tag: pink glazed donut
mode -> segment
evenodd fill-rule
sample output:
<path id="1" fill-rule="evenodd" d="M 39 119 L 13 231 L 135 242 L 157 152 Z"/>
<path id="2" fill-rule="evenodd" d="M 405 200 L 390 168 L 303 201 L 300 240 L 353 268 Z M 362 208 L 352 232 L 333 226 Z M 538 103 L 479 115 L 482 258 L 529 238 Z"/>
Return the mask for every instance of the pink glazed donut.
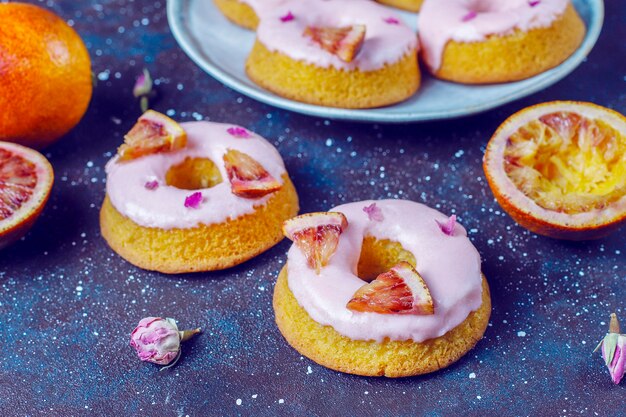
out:
<path id="1" fill-rule="evenodd" d="M 465 229 L 456 223 L 447 233 L 441 225 L 449 221 L 442 213 L 418 203 L 402 200 L 359 201 L 335 207 L 330 211 L 344 214 L 347 224 L 340 236 L 336 250 L 327 264 L 318 273 L 310 267 L 302 250 L 295 243 L 289 251 L 286 264 L 275 287 L 274 304 L 277 324 L 287 341 L 302 354 L 329 368 L 361 375 L 409 376 L 433 371 L 449 365 L 471 349 L 482 336 L 488 323 L 490 308 L 489 290 L 482 274 L 480 256 L 468 238 Z M 434 307 L 434 314 L 404 314 L 354 311 L 348 305 L 367 283 L 364 279 L 379 262 L 386 265 L 375 272 L 384 271 L 399 260 L 404 260 L 413 266 L 429 289 Z M 376 217 L 370 212 L 374 206 L 376 210 Z"/>
<path id="2" fill-rule="evenodd" d="M 121 161 L 117 155 L 106 165 L 107 178 L 106 195 L 101 211 L 100 220 L 102 234 L 113 250 L 129 262 L 142 268 L 167 273 L 177 273 L 214 270 L 228 268 L 243 262 L 270 248 L 282 239 L 281 223 L 298 213 L 298 197 L 286 171 L 280 154 L 267 140 L 239 126 L 201 121 L 180 124 L 187 134 L 187 145 L 182 149 L 172 152 L 147 155 L 130 161 Z M 237 172 L 251 169 L 261 172 L 272 188 L 253 195 L 245 191 L 246 183 L 241 181 Z"/>
<path id="3" fill-rule="evenodd" d="M 232 22 L 247 29 L 254 30 L 257 28 L 259 21 L 259 16 L 264 9 L 270 9 L 276 6 L 284 0 L 213 0 L 218 9 Z"/>
<path id="4" fill-rule="evenodd" d="M 525 79 L 557 66 L 570 56 L 580 46 L 585 34 L 585 25 L 569 0 L 425 0 L 418 18 L 419 39 L 422 47 L 421 56 L 429 70 L 439 78 L 458 82 L 476 84 L 504 82 Z"/>
<path id="5" fill-rule="evenodd" d="M 417 59 L 418 43 L 416 34 L 392 10 L 373 1 L 353 0 L 287 0 L 272 8 L 265 8 L 261 14 L 255 43 L 246 62 L 246 73 L 254 83 L 283 97 L 311 104 L 344 108 L 371 108 L 393 104 L 407 99 L 416 92 L 420 84 L 420 75 Z"/>

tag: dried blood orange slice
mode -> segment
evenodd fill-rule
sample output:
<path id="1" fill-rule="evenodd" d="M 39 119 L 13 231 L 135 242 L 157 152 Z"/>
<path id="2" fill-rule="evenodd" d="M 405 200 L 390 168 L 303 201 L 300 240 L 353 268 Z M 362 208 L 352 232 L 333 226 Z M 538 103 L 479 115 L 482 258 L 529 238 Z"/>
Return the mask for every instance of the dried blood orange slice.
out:
<path id="1" fill-rule="evenodd" d="M 403 314 L 430 315 L 434 314 L 434 305 L 429 289 L 420 275 L 408 262 L 402 261 L 386 272 L 379 275 L 376 279 L 357 290 L 353 297 L 347 304 L 348 309 L 358 312 L 371 312 L 383 314 Z"/>
<path id="2" fill-rule="evenodd" d="M 33 224 L 47 202 L 53 182 L 54 173 L 51 166 L 47 159 L 37 151 L 12 143 L 0 142 L 0 249 L 4 247 L 23 236 Z"/>
<path id="3" fill-rule="evenodd" d="M 283 228 L 284 235 L 292 240 L 296 245 L 304 254 L 307 260 L 308 265 L 319 273 L 322 267 L 326 266 L 331 257 L 335 253 L 341 233 L 347 228 L 348 224 L 346 217 L 342 213 L 336 212 L 319 212 L 301 215 L 285 221 Z"/>
<path id="4" fill-rule="evenodd" d="M 591 103 L 558 101 L 537 105 L 523 110 L 513 115 L 500 126 L 489 142 L 484 159 L 484 170 L 490 186 L 499 204 L 522 226 L 536 233 L 552 237 L 573 240 L 589 239 L 602 237 L 617 229 L 626 219 L 626 117 L 616 112 Z"/>
<path id="5" fill-rule="evenodd" d="M 151 154 L 169 152 L 177 150 L 186 146 L 186 133 L 180 125 L 165 115 L 152 110 L 148 110 L 141 116 L 133 127 L 125 136 L 125 143 L 119 147 L 118 152 L 121 160 L 130 160 Z"/>
<path id="6" fill-rule="evenodd" d="M 354 58 L 359 52 L 364 42 L 366 30 L 365 25 L 353 25 L 345 27 L 314 27 L 310 26 L 305 29 L 304 35 L 312 39 L 315 43 L 319 44 L 321 48 L 335 55 L 345 62 L 352 62 Z"/>
<path id="7" fill-rule="evenodd" d="M 254 159 L 245 153 L 235 150 L 229 150 L 223 157 L 225 168 L 231 184 L 231 189 L 232 193 L 238 196 L 246 198 L 259 198 L 280 189 L 282 185 L 270 174 Z"/>

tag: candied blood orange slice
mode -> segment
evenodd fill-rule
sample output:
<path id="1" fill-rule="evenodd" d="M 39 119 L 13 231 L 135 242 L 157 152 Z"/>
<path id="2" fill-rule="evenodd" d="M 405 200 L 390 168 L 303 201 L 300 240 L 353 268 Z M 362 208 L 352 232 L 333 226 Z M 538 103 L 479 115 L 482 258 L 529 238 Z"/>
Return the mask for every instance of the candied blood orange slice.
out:
<path id="1" fill-rule="evenodd" d="M 283 229 L 285 236 L 292 240 L 300 250 L 304 253 L 309 267 L 315 269 L 318 275 L 322 267 L 327 265 L 331 257 L 335 253 L 341 233 L 347 228 L 348 224 L 347 220 L 344 214 L 337 212 L 320 212 L 318 213 L 309 213 L 295 217 L 284 222 Z"/>
<path id="2" fill-rule="evenodd" d="M 0 142 L 0 249 L 25 235 L 41 212 L 48 199 L 53 182 L 53 171 L 51 165 L 43 155 L 31 149 L 12 143 Z"/>
<path id="3" fill-rule="evenodd" d="M 408 262 L 402 261 L 388 271 L 381 274 L 373 281 L 361 287 L 347 304 L 348 309 L 358 312 L 371 312 L 383 314 L 401 314 L 430 315 L 434 314 L 434 305 L 429 289 L 420 275 Z"/>
<path id="4" fill-rule="evenodd" d="M 182 127 L 177 123 L 165 115 L 152 110 L 148 110 L 141 116 L 133 127 L 125 136 L 125 142 L 119 147 L 118 152 L 120 159 L 124 161 L 138 158 L 150 154 L 170 152 L 180 149 L 186 146 L 187 139 L 186 134 Z"/>
<path id="5" fill-rule="evenodd" d="M 232 193 L 238 196 L 246 198 L 259 198 L 280 189 L 282 185 L 258 162 L 248 155 L 242 152 L 235 150 L 229 150 L 223 157 L 225 168 L 231 184 L 231 189 Z"/>
<path id="6" fill-rule="evenodd" d="M 536 233 L 557 238 L 579 240 L 603 237 L 618 228 L 626 219 L 626 118 L 617 112 L 589 103 L 556 101 L 531 107 L 514 114 L 501 125 L 488 144 L 484 160 L 484 170 L 490 186 L 499 204 L 522 226 Z"/>
<path id="7" fill-rule="evenodd" d="M 345 27 L 316 27 L 310 26 L 305 29 L 304 35 L 310 38 L 323 49 L 335 55 L 344 62 L 352 62 L 361 49 L 363 45 L 365 37 L 366 29 L 365 25 L 353 25 Z"/>

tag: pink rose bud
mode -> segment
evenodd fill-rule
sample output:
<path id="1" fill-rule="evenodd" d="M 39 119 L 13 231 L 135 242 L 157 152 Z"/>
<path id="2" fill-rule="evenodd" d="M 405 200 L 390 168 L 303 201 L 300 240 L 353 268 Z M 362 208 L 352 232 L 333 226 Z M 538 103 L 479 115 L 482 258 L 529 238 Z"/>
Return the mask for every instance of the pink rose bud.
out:
<path id="1" fill-rule="evenodd" d="M 601 353 L 612 379 L 615 384 L 619 384 L 626 372 L 626 335 L 620 333 L 620 329 L 619 322 L 615 313 L 612 313 L 609 327 L 609 331 L 602 341 L 599 343 L 594 352 L 601 348 Z"/>
<path id="2" fill-rule="evenodd" d="M 141 320 L 138 325 L 131 334 L 130 345 L 136 350 L 139 357 L 142 361 L 146 361 L 161 365 L 166 365 L 173 366 L 180 356 L 180 344 L 201 331 L 199 328 L 191 330 L 179 331 L 174 319 L 168 318 L 164 319 L 159 317 L 148 317 Z"/>
<path id="3" fill-rule="evenodd" d="M 153 82 L 150 74 L 148 70 L 144 69 L 142 74 L 138 77 L 133 88 L 133 94 L 135 97 L 140 99 L 140 105 L 142 112 L 146 112 L 149 107 L 149 97 L 153 95 Z"/>
<path id="4" fill-rule="evenodd" d="M 144 68 L 143 72 L 137 79 L 133 89 L 133 95 L 137 98 L 150 95 L 152 91 L 153 83 L 151 76 L 148 70 Z"/>

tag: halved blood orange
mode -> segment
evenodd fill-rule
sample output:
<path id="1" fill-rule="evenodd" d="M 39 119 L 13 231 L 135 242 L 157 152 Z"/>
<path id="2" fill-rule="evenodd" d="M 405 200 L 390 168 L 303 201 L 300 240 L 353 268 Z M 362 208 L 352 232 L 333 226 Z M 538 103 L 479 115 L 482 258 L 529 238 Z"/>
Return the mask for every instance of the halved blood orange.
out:
<path id="1" fill-rule="evenodd" d="M 48 199 L 53 182 L 54 175 L 52 167 L 45 157 L 38 152 L 20 145 L 0 141 L 0 250 L 6 246 L 25 235 L 41 212 Z"/>
<path id="2" fill-rule="evenodd" d="M 172 119 L 161 113 L 152 110 L 148 110 L 141 116 L 133 127 L 125 136 L 125 142 L 119 147 L 118 152 L 121 160 L 132 160 L 146 155 L 158 153 L 170 152 L 186 147 L 187 139 L 186 133 L 182 127 Z"/>
<path id="3" fill-rule="evenodd" d="M 487 146 L 483 166 L 489 184 L 499 204 L 522 226 L 536 233 L 552 237 L 571 240 L 595 239 L 608 235 L 626 221 L 626 117 L 617 112 L 591 103 L 579 102 L 555 101 L 526 108 L 508 118 L 497 130 Z"/>

